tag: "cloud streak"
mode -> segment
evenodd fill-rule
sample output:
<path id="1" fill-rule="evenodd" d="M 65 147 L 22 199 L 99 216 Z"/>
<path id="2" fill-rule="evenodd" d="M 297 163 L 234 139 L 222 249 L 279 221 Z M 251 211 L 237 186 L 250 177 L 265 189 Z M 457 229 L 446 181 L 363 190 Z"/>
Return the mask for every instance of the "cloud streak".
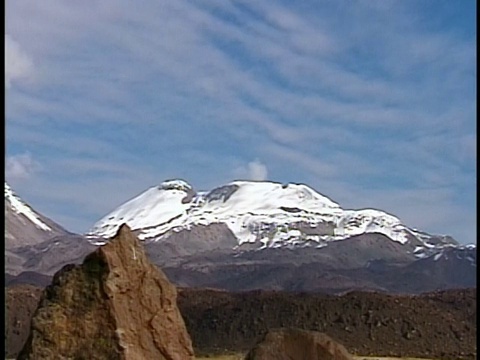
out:
<path id="1" fill-rule="evenodd" d="M 24 80 L 32 75 L 33 71 L 33 63 L 29 56 L 24 52 L 20 46 L 10 35 L 6 34 L 5 37 L 5 86 L 7 89 L 11 87 L 13 82 L 20 81 Z"/>
<path id="2" fill-rule="evenodd" d="M 141 9 L 124 0 L 69 6 L 60 1 L 48 0 L 39 5 L 35 0 L 6 3 L 7 36 L 10 42 L 10 56 L 30 65 L 10 67 L 6 105 L 7 157 L 30 153 L 47 169 L 30 178 L 31 188 L 18 182 L 18 190 L 53 214 L 69 213 L 64 219 L 78 218 L 72 230 L 85 232 L 104 212 L 166 178 L 183 177 L 199 189 L 208 189 L 239 177 L 287 182 L 305 182 L 344 206 L 379 207 L 418 222 L 418 226 L 435 233 L 436 227 L 476 242 L 474 219 L 460 226 L 456 214 L 476 213 L 474 203 L 476 162 L 476 69 L 475 37 L 468 3 L 456 9 L 462 22 L 452 20 L 452 10 L 445 5 L 421 7 L 416 1 L 332 2 L 318 10 L 315 3 L 199 1 L 146 2 Z M 43 195 L 33 189 L 41 185 L 46 189 Z M 422 206 L 417 199 L 432 195 Z M 429 214 L 420 217 L 419 209 Z"/>
<path id="3" fill-rule="evenodd" d="M 33 175 L 41 169 L 40 164 L 32 158 L 31 154 L 27 153 L 22 154 L 10 156 L 6 158 L 5 172 L 6 180 L 15 182 L 18 181 L 22 181 L 30 179 Z"/>

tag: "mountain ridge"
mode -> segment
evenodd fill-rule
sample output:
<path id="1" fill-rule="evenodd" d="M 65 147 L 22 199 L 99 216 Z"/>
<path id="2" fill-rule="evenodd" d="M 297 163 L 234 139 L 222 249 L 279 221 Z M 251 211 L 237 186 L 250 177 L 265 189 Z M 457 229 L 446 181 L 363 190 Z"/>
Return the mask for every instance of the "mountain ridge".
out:
<path id="1" fill-rule="evenodd" d="M 7 250 L 18 247 L 28 245 L 35 245 L 58 236 L 74 235 L 73 234 L 52 220 L 41 214 L 36 211 L 16 194 L 7 182 L 5 182 L 5 240 L 6 238 L 5 246 Z"/>
<path id="2" fill-rule="evenodd" d="M 397 217 L 381 210 L 367 208 L 354 210 L 341 208 L 339 204 L 304 184 L 289 183 L 285 184 L 267 181 L 234 181 L 209 191 L 195 192 L 190 184 L 180 179 L 166 180 L 158 186 L 151 187 L 137 196 L 125 202 L 96 222 L 86 235 L 92 243 L 102 244 L 106 238 L 110 237 L 122 223 L 128 224 L 141 240 L 147 243 L 161 241 L 177 232 L 190 229 L 194 226 L 222 223 L 227 225 L 238 241 L 236 250 L 253 247 L 257 249 L 273 248 L 322 247 L 332 242 L 367 233 L 380 233 L 395 241 L 406 244 L 407 251 L 414 253 L 417 258 L 426 257 L 445 247 L 461 245 L 449 235 L 433 235 L 407 226 Z"/>
<path id="3" fill-rule="evenodd" d="M 192 287 L 202 286 L 237 291 L 260 289 L 338 293 L 354 290 L 417 293 L 440 289 L 476 286 L 476 245 L 460 245 L 449 236 L 435 236 L 403 225 L 398 218 L 378 210 L 368 210 L 370 214 L 382 216 L 408 235 L 405 241 L 388 237 L 389 231 L 375 232 L 383 222 L 374 218 L 356 217 L 352 210 L 343 211 L 338 204 L 303 184 L 283 184 L 268 182 L 234 182 L 206 192 L 197 192 L 186 182 L 168 181 L 150 189 L 127 202 L 126 210 L 106 217 L 122 225 L 133 219 L 143 225 L 133 233 L 156 234 L 159 217 L 164 220 L 163 227 L 168 230 L 157 237 L 143 237 L 143 245 L 151 261 L 162 268 L 176 285 Z M 5 252 L 5 282 L 11 284 L 18 283 L 45 284 L 54 273 L 67 264 L 80 263 L 87 254 L 108 241 L 109 237 L 89 236 L 69 233 L 64 230 L 58 235 L 52 234 L 25 216 L 11 208 L 11 191 L 5 195 L 7 229 L 18 239 L 26 238 L 26 243 L 20 242 Z M 19 201 L 50 228 L 61 227 L 37 212 L 16 195 Z M 21 216 L 23 226 L 12 227 L 8 225 L 11 216 Z M 350 235 L 336 231 L 336 222 L 331 219 L 340 220 L 342 228 L 350 231 Z M 32 237 L 29 228 L 41 233 Z M 113 221 L 108 229 L 117 229 Z M 196 221 L 186 221 L 190 215 Z M 235 212 L 240 208 L 240 216 Z"/>
<path id="4" fill-rule="evenodd" d="M 45 276 L 51 276 L 64 265 L 81 261 L 86 254 L 92 250 L 95 246 L 91 244 L 81 235 L 70 232 L 52 220 L 41 214 L 28 204 L 18 195 L 14 191 L 6 181 L 5 184 L 5 275 L 9 280 L 13 277 L 20 281 L 25 282 L 30 278 L 32 283 L 45 283 Z"/>

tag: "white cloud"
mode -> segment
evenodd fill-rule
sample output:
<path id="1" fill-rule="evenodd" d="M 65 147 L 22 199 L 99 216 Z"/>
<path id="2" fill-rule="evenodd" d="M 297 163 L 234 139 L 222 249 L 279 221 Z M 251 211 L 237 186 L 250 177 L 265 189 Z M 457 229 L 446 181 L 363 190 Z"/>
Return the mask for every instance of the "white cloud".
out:
<path id="1" fill-rule="evenodd" d="M 372 193 L 379 184 L 409 188 L 451 186 L 455 193 L 447 200 L 435 199 L 426 211 L 433 217 L 436 208 L 452 209 L 451 203 L 460 202 L 462 192 L 472 192 L 476 142 L 473 127 L 475 104 L 474 42 L 445 31 L 429 31 L 412 12 L 408 4 L 386 0 L 358 2 L 345 7 L 343 2 L 328 4 L 322 12 L 306 11 L 309 5 L 246 1 L 241 4 L 216 0 L 205 2 L 147 2 L 140 12 L 127 2 L 103 2 L 89 6 L 27 0 L 7 3 L 6 68 L 6 88 L 35 77 L 37 88 L 30 91 L 11 91 L 6 101 L 7 144 L 21 153 L 26 147 L 46 161 L 42 177 L 35 177 L 35 187 L 50 203 L 62 187 L 62 198 L 83 209 L 95 207 L 95 216 L 143 188 L 170 175 L 182 174 L 195 185 L 208 189 L 231 178 L 263 180 L 267 178 L 308 183 L 338 201 L 359 201 L 357 188 L 364 189 L 366 200 L 389 211 L 416 215 L 412 219 L 424 218 L 409 208 L 416 205 L 399 196 L 390 202 L 375 202 Z M 28 168 L 10 159 L 10 173 L 24 178 Z M 101 199 L 93 184 L 100 178 L 105 182 Z M 122 177 L 127 184 L 121 188 L 106 185 L 119 182 Z M 54 186 L 37 186 L 41 180 Z M 442 218 L 438 223 L 457 224 Z M 252 161 L 252 152 L 262 160 Z M 475 229 L 473 219 L 466 229 Z M 89 212 L 87 222 L 96 220 Z M 159 141 L 157 134 L 169 134 Z M 342 27 L 347 18 L 350 27 Z"/>
<path id="2" fill-rule="evenodd" d="M 40 164 L 32 158 L 32 156 L 28 153 L 17 155 L 7 157 L 6 162 L 6 166 L 5 170 L 6 178 L 10 181 L 16 181 L 29 179 L 32 175 L 40 169 Z"/>
<path id="3" fill-rule="evenodd" d="M 10 35 L 6 34 L 5 37 L 5 87 L 10 88 L 13 82 L 23 79 L 28 78 L 32 74 L 33 70 L 33 64 L 30 58 L 23 50 L 20 46 Z"/>

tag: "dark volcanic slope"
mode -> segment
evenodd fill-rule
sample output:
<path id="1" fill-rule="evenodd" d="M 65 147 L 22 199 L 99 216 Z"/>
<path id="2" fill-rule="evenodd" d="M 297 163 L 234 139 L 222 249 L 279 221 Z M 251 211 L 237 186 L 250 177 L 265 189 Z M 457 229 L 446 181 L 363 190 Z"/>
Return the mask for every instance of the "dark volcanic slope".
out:
<path id="1" fill-rule="evenodd" d="M 25 259 L 22 265 L 24 271 L 38 272 L 47 275 L 52 275 L 59 270 L 65 265 L 75 263 L 81 263 L 87 254 L 95 250 L 97 246 L 90 244 L 82 235 L 73 235 L 66 236 L 59 236 L 32 246 L 19 247 L 11 251 Z"/>
<path id="2" fill-rule="evenodd" d="M 257 291 L 242 293 L 231 293 L 208 290 L 189 290 L 180 291 L 179 305 L 197 353 L 233 351 L 247 351 L 269 328 L 282 327 L 293 327 L 324 332 L 346 346 L 349 352 L 360 355 L 399 356 L 451 359 L 474 359 L 476 355 L 476 290 L 452 290 L 415 296 L 393 296 L 384 294 L 355 292 L 340 296 Z"/>
<path id="3" fill-rule="evenodd" d="M 86 255 L 93 251 L 97 247 L 89 243 L 83 236 L 71 234 L 70 235 L 60 236 L 50 239 L 34 245 L 23 246 L 8 250 L 6 250 L 5 255 L 6 266 L 5 267 L 5 279 L 7 285 L 14 283 L 28 283 L 42 286 L 45 285 L 45 281 L 50 281 L 53 274 L 67 264 L 73 264 L 81 263 Z"/>
<path id="4" fill-rule="evenodd" d="M 381 258 L 377 261 L 375 252 L 356 248 L 352 241 L 352 248 L 341 253 L 334 244 L 324 249 L 297 249 L 293 251 L 286 249 L 275 249 L 248 253 L 235 257 L 217 253 L 190 258 L 175 266 L 168 266 L 163 268 L 169 279 L 178 286 L 188 287 L 212 288 L 230 291 L 271 290 L 316 292 L 340 294 L 350 291 L 379 291 L 389 293 L 402 293 L 417 294 L 425 292 L 449 289 L 476 287 L 476 263 L 452 255 L 446 260 L 442 257 L 435 261 L 433 257 L 409 262 L 404 260 L 388 261 Z M 350 240 L 345 240 L 342 245 L 348 245 Z M 470 256 L 476 259 L 476 253 Z M 456 252 L 466 252 L 457 249 Z"/>
<path id="5" fill-rule="evenodd" d="M 197 354 L 216 352 L 246 351 L 260 339 L 270 327 L 295 327 L 324 332 L 345 345 L 349 352 L 361 355 L 408 356 L 445 359 L 476 359 L 476 289 L 442 291 L 415 296 L 397 296 L 374 293 L 353 292 L 342 296 L 296 293 L 256 291 L 241 293 L 232 293 L 210 290 L 180 289 L 178 304 Z M 40 295 L 40 290 L 25 285 L 7 288 L 7 316 L 5 336 L 9 356 L 14 356 L 25 340 L 29 329 L 29 322 Z"/>

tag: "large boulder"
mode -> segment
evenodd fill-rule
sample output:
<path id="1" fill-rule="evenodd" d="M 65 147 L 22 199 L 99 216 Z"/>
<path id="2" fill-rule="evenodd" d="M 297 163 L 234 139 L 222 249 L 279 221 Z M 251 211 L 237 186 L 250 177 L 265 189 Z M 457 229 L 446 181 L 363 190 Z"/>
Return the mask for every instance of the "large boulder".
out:
<path id="1" fill-rule="evenodd" d="M 18 359 L 120 359 L 124 360 L 151 359 L 185 360 L 194 359 L 192 344 L 181 315 L 177 307 L 177 291 L 162 271 L 148 261 L 142 246 L 127 226 L 123 225 L 110 241 L 87 256 L 82 265 L 67 265 L 54 276 L 52 284 L 45 289 L 38 308 L 32 320 L 30 336 L 20 354 Z"/>
<path id="2" fill-rule="evenodd" d="M 292 328 L 280 328 L 271 330 L 264 337 L 246 356 L 245 360 L 353 360 L 353 358 L 343 346 L 325 334 L 320 332 L 303 330 Z"/>
<path id="3" fill-rule="evenodd" d="M 5 287 L 5 359 L 9 359 L 16 358 L 23 347 L 29 335 L 30 325 L 31 319 L 38 305 L 42 289 L 28 284 L 16 284 L 16 285 Z"/>

